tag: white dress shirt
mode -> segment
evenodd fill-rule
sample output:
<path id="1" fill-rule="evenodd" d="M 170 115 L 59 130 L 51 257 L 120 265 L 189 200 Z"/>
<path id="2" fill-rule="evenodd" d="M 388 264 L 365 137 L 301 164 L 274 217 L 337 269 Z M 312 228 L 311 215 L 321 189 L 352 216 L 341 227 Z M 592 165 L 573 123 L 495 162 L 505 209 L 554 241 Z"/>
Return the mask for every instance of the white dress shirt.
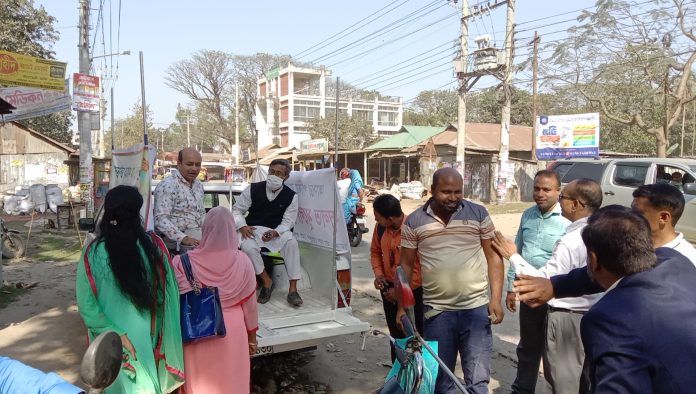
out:
<path id="1" fill-rule="evenodd" d="M 515 265 L 516 274 L 524 274 L 539 277 L 549 278 L 556 275 L 565 274 L 576 268 L 586 267 L 587 261 L 587 250 L 584 244 L 581 236 L 582 230 L 587 224 L 588 217 L 585 217 L 574 222 L 569 225 L 566 230 L 566 234 L 557 241 L 551 257 L 545 266 L 540 269 L 535 268 L 529 264 L 518 254 L 511 255 L 510 262 Z M 558 299 L 553 299 L 548 302 L 551 307 L 568 309 L 576 311 L 587 311 L 604 293 L 600 293 L 586 296 Z"/>
<path id="2" fill-rule="evenodd" d="M 239 228 L 246 226 L 245 215 L 251 206 L 252 204 L 251 193 L 250 191 L 251 187 L 247 187 L 237 198 L 232 211 L 238 229 Z M 294 228 L 298 211 L 298 195 L 295 194 L 290 205 L 286 209 L 280 224 L 274 229 L 280 236 Z M 284 185 L 277 192 L 271 192 L 266 187 L 266 196 L 269 201 L 273 201 L 286 186 Z"/>
<path id="3" fill-rule="evenodd" d="M 668 243 L 661 247 L 669 248 L 673 249 L 685 256 L 688 259 L 696 266 L 696 249 L 692 244 L 685 240 L 682 233 L 676 233 L 678 234 L 676 238 Z"/>

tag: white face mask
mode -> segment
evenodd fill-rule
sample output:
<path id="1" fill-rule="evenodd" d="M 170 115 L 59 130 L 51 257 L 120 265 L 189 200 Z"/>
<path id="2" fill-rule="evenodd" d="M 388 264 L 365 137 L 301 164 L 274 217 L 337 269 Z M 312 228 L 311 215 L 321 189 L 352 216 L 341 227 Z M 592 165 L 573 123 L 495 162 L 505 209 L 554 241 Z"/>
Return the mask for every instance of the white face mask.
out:
<path id="1" fill-rule="evenodd" d="M 283 179 L 275 175 L 269 175 L 266 181 L 267 185 L 266 186 L 269 191 L 275 191 L 281 188 L 281 187 L 283 183 Z"/>

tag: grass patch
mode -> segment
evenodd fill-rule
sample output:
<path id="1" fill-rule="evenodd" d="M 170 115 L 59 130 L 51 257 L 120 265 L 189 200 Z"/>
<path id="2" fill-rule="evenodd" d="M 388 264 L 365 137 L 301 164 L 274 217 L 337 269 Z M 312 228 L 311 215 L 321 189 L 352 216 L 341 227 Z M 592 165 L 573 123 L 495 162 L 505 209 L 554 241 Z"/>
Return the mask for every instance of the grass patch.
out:
<path id="1" fill-rule="evenodd" d="M 510 202 L 500 205 L 494 204 L 486 205 L 486 208 L 491 215 L 500 214 L 518 213 L 522 213 L 526 209 L 534 205 L 534 202 Z"/>
<path id="2" fill-rule="evenodd" d="M 77 240 L 46 236 L 39 240 L 33 245 L 32 258 L 44 262 L 48 261 L 63 262 L 67 261 L 71 262 L 75 262 L 79 260 L 81 251 L 80 245 L 78 240 Z"/>
<path id="3" fill-rule="evenodd" d="M 17 288 L 13 286 L 4 286 L 0 288 L 0 309 L 2 309 L 28 291 L 28 289 L 22 288 Z"/>

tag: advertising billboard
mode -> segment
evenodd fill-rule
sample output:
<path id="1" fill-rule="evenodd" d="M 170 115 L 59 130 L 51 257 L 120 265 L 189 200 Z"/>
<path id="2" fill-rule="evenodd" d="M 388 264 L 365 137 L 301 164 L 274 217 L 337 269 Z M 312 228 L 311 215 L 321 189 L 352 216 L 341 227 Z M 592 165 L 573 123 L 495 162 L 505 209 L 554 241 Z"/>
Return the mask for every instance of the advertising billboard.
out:
<path id="1" fill-rule="evenodd" d="M 598 113 L 588 113 L 586 114 L 543 116 L 538 117 L 536 128 L 536 157 L 541 160 L 550 160 L 566 158 L 590 158 L 599 156 L 599 142 L 600 130 Z"/>

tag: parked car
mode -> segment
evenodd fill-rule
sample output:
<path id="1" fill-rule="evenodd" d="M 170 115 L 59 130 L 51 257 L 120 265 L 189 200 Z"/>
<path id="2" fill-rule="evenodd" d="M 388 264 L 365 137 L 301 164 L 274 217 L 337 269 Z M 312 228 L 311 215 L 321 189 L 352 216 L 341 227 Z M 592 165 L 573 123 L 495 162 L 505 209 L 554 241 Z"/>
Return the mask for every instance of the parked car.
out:
<path id="1" fill-rule="evenodd" d="M 580 178 L 587 178 L 592 179 L 600 183 L 604 194 L 603 199 L 603 205 L 618 204 L 631 207 L 632 195 L 634 189 L 642 185 L 662 182 L 671 184 L 680 189 L 684 194 L 686 204 L 682 216 L 677 225 L 677 231 L 682 232 L 689 242 L 696 245 L 696 160 L 675 158 L 628 158 L 626 159 L 577 159 L 559 160 L 552 163 L 547 167 L 559 173 L 563 185 Z"/>

